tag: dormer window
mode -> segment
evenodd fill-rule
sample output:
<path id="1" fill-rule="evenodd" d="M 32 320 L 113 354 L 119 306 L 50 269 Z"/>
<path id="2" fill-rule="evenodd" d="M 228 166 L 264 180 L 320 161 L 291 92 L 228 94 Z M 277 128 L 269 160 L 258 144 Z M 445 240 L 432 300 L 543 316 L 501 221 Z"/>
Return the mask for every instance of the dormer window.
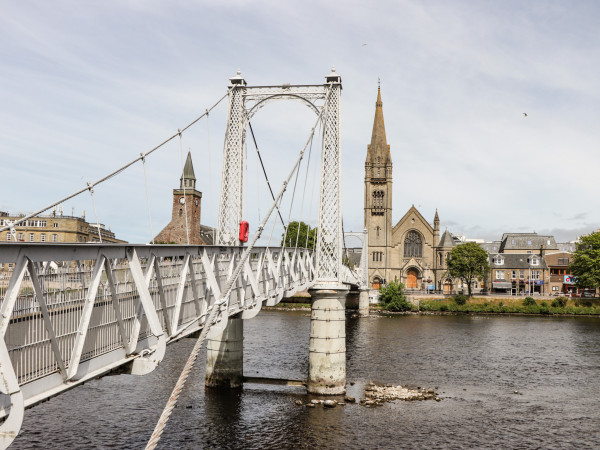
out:
<path id="1" fill-rule="evenodd" d="M 503 265 L 504 263 L 504 259 L 502 256 L 498 255 L 495 255 L 493 259 L 493 263 L 496 265 Z"/>
<path id="2" fill-rule="evenodd" d="M 528 261 L 531 265 L 535 266 L 539 265 L 540 260 L 539 257 L 535 256 L 531 256 Z"/>

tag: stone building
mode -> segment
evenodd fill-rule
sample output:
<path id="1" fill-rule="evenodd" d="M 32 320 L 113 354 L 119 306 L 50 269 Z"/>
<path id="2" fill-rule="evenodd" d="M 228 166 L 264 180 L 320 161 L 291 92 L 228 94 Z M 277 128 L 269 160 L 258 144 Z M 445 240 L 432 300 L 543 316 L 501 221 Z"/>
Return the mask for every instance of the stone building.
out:
<path id="1" fill-rule="evenodd" d="M 404 283 L 407 289 L 436 289 L 451 292 L 456 284 L 453 280 L 444 279 L 447 255 L 456 244 L 447 230 L 440 240 L 439 216 L 436 210 L 432 226 L 413 205 L 396 224 L 392 227 L 392 163 L 390 147 L 387 143 L 380 88 L 378 90 L 371 142 L 367 149 L 367 154 L 365 164 L 364 225 L 368 232 L 369 260 L 369 280 L 372 288 L 377 289 L 383 283 L 394 280 Z"/>
<path id="2" fill-rule="evenodd" d="M 101 236 L 103 243 L 124 243 L 125 241 L 116 238 L 114 233 L 103 224 L 88 223 L 83 214 L 81 217 L 64 215 L 60 209 L 51 214 L 36 216 L 14 226 L 14 234 L 9 230 L 0 233 L 0 241 L 7 242 L 48 243 L 80 243 L 99 242 Z M 23 215 L 11 215 L 6 212 L 0 212 L 0 227 L 7 226 L 25 216 Z"/>
<path id="3" fill-rule="evenodd" d="M 189 151 L 180 181 L 180 185 L 178 189 L 173 189 L 172 212 L 172 216 L 171 220 L 154 239 L 154 243 L 159 244 L 178 244 L 201 245 L 212 245 L 214 238 L 214 229 L 201 225 L 201 205 L 202 193 L 196 190 L 196 180 L 191 157 Z"/>

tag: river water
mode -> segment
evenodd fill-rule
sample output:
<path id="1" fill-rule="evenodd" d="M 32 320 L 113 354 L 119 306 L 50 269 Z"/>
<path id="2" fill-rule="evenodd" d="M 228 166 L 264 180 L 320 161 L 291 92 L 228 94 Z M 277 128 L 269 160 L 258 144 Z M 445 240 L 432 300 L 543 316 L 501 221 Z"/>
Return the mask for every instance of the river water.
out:
<path id="1" fill-rule="evenodd" d="M 333 409 L 296 407 L 295 400 L 309 401 L 304 389 L 248 384 L 238 392 L 204 391 L 205 350 L 198 360 L 163 435 L 160 448 L 194 449 L 199 448 L 575 448 L 600 448 L 600 319 L 511 316 L 395 316 L 347 317 L 347 377 L 349 394 L 362 399 L 362 389 L 369 381 L 435 388 L 442 401 L 391 402 L 373 409 L 350 403 Z M 95 380 L 26 411 L 23 429 L 11 448 L 144 448 L 193 345 L 191 338 L 169 346 L 164 362 L 151 374 L 141 377 L 118 375 Z M 262 311 L 256 318 L 245 322 L 244 369 L 246 376 L 305 378 L 308 370 L 309 312 Z"/>

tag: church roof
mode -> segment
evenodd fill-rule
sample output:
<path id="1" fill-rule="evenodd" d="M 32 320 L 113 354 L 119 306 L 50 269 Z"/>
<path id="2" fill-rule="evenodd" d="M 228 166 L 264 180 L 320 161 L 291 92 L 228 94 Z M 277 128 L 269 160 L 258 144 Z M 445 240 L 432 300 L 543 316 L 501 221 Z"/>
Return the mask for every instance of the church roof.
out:
<path id="1" fill-rule="evenodd" d="M 182 175 L 181 179 L 191 179 L 196 180 L 193 167 L 191 156 L 191 152 L 188 152 L 187 158 L 185 164 Z"/>
<path id="2" fill-rule="evenodd" d="M 438 247 L 455 247 L 456 245 L 453 238 L 452 237 L 451 233 L 447 230 L 446 229 L 444 233 L 442 236 L 438 245 Z"/>
<path id="3" fill-rule="evenodd" d="M 387 144 L 384 121 L 380 88 L 378 88 L 378 93 L 377 97 L 375 115 L 372 136 L 371 143 L 368 147 L 367 160 L 372 160 L 378 156 L 382 157 L 383 160 L 387 162 L 391 162 L 390 148 Z"/>

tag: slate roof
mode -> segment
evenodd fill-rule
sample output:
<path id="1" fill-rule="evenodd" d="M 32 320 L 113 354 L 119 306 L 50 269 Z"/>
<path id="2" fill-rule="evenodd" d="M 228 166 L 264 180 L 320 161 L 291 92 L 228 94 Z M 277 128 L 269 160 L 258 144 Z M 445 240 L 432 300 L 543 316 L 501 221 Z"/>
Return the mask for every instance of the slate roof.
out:
<path id="1" fill-rule="evenodd" d="M 507 250 L 538 250 L 542 247 L 547 250 L 557 250 L 558 248 L 554 237 L 552 236 L 539 235 L 536 233 L 504 233 L 501 239 L 501 243 L 499 251 L 503 252 Z"/>
<path id="2" fill-rule="evenodd" d="M 438 247 L 455 247 L 456 245 L 453 238 L 451 234 L 447 229 L 442 236 L 439 243 Z"/>
<path id="3" fill-rule="evenodd" d="M 191 157 L 191 152 L 188 152 L 187 158 L 184 167 L 181 179 L 191 179 L 196 180 Z"/>
<path id="4" fill-rule="evenodd" d="M 545 260 L 538 255 L 533 254 L 505 253 L 497 254 L 499 253 L 491 253 L 489 256 L 489 262 L 491 267 L 495 269 L 543 269 L 548 269 Z M 527 259 L 533 256 L 537 257 L 539 260 L 539 264 L 531 267 Z M 504 259 L 504 263 L 500 265 L 493 262 L 495 256 L 500 255 Z"/>
<path id="5" fill-rule="evenodd" d="M 205 245 L 214 245 L 215 241 L 214 239 L 216 235 L 216 229 L 212 227 L 204 225 L 200 225 L 200 236 Z"/>

